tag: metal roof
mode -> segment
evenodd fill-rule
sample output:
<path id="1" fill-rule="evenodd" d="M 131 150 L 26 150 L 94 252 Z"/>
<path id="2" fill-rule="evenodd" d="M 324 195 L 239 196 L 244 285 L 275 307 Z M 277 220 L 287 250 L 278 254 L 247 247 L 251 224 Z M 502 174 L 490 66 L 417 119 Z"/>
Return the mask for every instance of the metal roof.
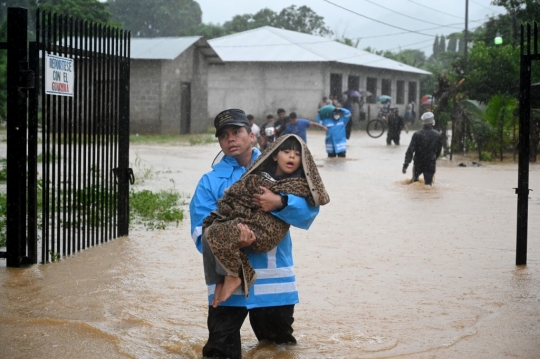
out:
<path id="1" fill-rule="evenodd" d="M 208 42 L 224 62 L 334 62 L 352 65 L 357 65 L 376 68 L 430 75 L 430 72 L 411 66 L 362 50 L 338 42 L 330 39 L 317 36 L 268 26 L 210 40 Z"/>
<path id="2" fill-rule="evenodd" d="M 173 37 L 151 38 L 131 38 L 131 58 L 134 59 L 157 60 L 173 60 L 179 56 L 190 47 L 194 44 L 211 63 L 223 63 L 219 56 L 203 37 L 199 36 L 190 36 L 188 37 Z"/>

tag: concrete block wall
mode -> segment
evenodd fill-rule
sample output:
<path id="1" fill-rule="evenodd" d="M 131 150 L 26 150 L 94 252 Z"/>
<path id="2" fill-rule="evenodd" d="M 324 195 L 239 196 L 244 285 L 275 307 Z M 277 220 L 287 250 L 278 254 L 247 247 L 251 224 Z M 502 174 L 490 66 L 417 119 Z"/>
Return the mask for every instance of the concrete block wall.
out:
<path id="1" fill-rule="evenodd" d="M 211 117 L 227 108 L 239 108 L 254 115 L 259 123 L 263 123 L 267 114 L 277 115 L 277 108 L 284 108 L 287 112 L 296 111 L 300 117 L 315 119 L 321 86 L 324 81 L 321 63 L 307 65 L 300 63 L 229 63 L 224 65 L 210 66 L 208 78 L 208 107 Z"/>
<path id="2" fill-rule="evenodd" d="M 195 45 L 185 51 L 177 58 L 173 60 L 131 60 L 131 77 L 130 84 L 131 88 L 130 99 L 131 133 L 147 133 L 180 134 L 182 115 L 181 91 L 182 83 L 191 83 L 191 133 L 206 132 L 212 124 L 208 111 L 207 102 L 207 79 L 208 65 L 203 55 L 198 51 Z"/>
<path id="3" fill-rule="evenodd" d="M 328 96 L 330 91 L 330 74 L 337 73 L 342 75 L 342 85 L 343 91 L 347 90 L 349 75 L 360 76 L 360 89 L 366 89 L 366 82 L 367 76 L 377 78 L 377 92 L 375 96 L 380 95 L 382 79 L 390 79 L 393 101 L 395 106 L 397 79 L 405 81 L 405 104 L 397 105 L 400 109 L 400 113 L 404 113 L 408 97 L 408 81 L 417 82 L 417 102 L 420 95 L 420 75 L 398 71 L 391 71 L 368 67 L 341 64 L 319 63 L 252 63 L 239 62 L 216 66 L 210 66 L 208 78 L 208 107 L 211 117 L 227 108 L 239 108 L 254 115 L 257 123 L 264 123 L 267 113 L 276 116 L 277 108 L 284 108 L 288 113 L 292 111 L 297 112 L 299 117 L 315 120 L 317 113 L 317 105 L 323 96 Z M 372 118 L 378 112 L 379 104 L 370 104 Z"/>
<path id="4" fill-rule="evenodd" d="M 130 133 L 155 133 L 159 131 L 161 127 L 160 115 L 161 87 L 161 62 L 153 60 L 131 60 L 130 91 Z"/>

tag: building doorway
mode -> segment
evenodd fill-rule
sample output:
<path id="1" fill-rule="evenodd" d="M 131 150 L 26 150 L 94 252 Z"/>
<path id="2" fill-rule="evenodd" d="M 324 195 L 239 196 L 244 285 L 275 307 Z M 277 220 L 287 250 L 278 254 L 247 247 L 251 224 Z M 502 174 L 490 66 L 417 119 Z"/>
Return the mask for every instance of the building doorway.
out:
<path id="1" fill-rule="evenodd" d="M 342 98 L 342 91 L 343 93 L 342 86 L 342 75 L 340 74 L 330 74 L 330 94 L 331 96 L 335 96 L 340 102 Z"/>
<path id="2" fill-rule="evenodd" d="M 185 82 L 181 84 L 181 93 L 180 124 L 180 134 L 189 134 L 191 131 L 191 84 Z"/>

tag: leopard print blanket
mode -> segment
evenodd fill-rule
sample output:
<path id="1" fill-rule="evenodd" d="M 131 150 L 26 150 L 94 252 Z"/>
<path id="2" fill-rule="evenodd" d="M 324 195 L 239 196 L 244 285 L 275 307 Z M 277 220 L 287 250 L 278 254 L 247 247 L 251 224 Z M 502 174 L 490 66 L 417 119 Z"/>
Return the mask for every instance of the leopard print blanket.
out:
<path id="1" fill-rule="evenodd" d="M 274 193 L 285 193 L 303 197 L 313 206 L 324 205 L 329 202 L 329 198 L 312 157 L 305 143 L 297 135 L 284 135 L 279 138 L 251 165 L 242 178 L 225 191 L 224 196 L 217 202 L 218 210 L 211 213 L 203 222 L 203 230 L 209 245 L 216 259 L 229 275 L 243 278 L 243 290 L 247 298 L 251 286 L 257 278 L 256 273 L 250 264 L 247 256 L 244 251 L 238 249 L 238 240 L 240 232 L 236 224 L 245 223 L 256 234 L 256 241 L 247 248 L 258 253 L 267 252 L 278 245 L 289 229 L 290 225 L 269 213 L 261 210 L 253 204 L 253 194 L 260 192 L 260 186 L 264 186 Z M 302 164 L 306 178 L 289 178 L 276 180 L 261 171 L 272 158 L 273 152 L 290 136 L 296 137 L 302 146 Z"/>

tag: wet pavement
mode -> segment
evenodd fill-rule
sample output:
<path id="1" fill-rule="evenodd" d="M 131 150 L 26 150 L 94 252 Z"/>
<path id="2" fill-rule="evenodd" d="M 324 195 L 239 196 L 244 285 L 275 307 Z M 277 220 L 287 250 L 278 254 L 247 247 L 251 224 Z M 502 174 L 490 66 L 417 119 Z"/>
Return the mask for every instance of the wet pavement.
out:
<path id="1" fill-rule="evenodd" d="M 298 346 L 259 345 L 246 320 L 242 332 L 244 357 L 293 359 L 330 358 L 540 358 L 540 201 L 540 164 L 531 164 L 529 215 L 528 266 L 515 267 L 517 197 L 513 189 L 517 184 L 517 163 L 486 163 L 474 168 L 475 155 L 439 161 L 434 188 L 419 183 L 409 184 L 411 167 L 405 176 L 401 172 L 405 149 L 413 133 L 402 133 L 402 146 L 386 146 L 384 136 L 374 140 L 361 131 L 353 132 L 345 159 L 326 159 L 323 132 L 315 130 L 308 133 L 308 142 L 331 198 L 309 230 L 292 229 L 296 269 L 301 301 L 296 307 L 294 328 Z M 199 358 L 206 338 L 206 296 L 201 257 L 193 245 L 186 205 L 186 219 L 177 227 L 159 231 L 131 230 L 129 236 L 84 251 L 57 263 L 18 269 L 5 267 L 5 259 L 0 261 L 0 358 Z M 219 148 L 217 144 L 192 146 L 156 145 L 132 145 L 131 163 L 139 157 L 137 173 L 153 173 L 137 188 L 162 189 L 176 188 L 188 201 L 202 173 L 207 171 Z"/>

